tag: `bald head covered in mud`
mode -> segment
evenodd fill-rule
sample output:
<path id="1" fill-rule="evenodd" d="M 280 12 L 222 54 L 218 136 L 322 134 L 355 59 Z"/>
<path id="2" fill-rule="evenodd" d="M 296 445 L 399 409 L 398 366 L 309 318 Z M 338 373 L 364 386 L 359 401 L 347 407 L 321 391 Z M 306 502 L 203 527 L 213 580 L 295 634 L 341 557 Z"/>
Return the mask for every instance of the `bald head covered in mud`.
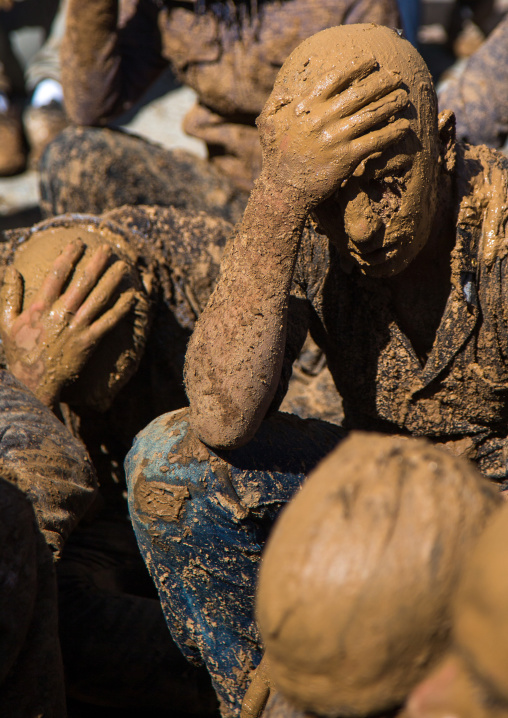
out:
<path id="1" fill-rule="evenodd" d="M 272 682 L 297 708 L 322 716 L 376 715 L 403 703 L 409 691 L 439 658 L 449 643 L 451 601 L 462 568 L 489 516 L 503 503 L 497 492 L 471 465 L 422 440 L 354 433 L 320 464 L 281 515 L 266 546 L 261 566 L 256 611 Z"/>
<path id="2" fill-rule="evenodd" d="M 52 406 L 59 400 L 61 391 L 65 387 L 64 400 L 76 405 L 95 407 L 102 411 L 108 408 L 118 392 L 134 374 L 143 353 L 151 321 L 150 290 L 154 281 L 150 271 L 140 271 L 136 244 L 128 234 L 124 236 L 96 218 L 64 216 L 35 227 L 18 247 L 11 266 L 7 268 L 0 298 L 0 331 L 9 368 L 19 378 L 47 405 Z"/>

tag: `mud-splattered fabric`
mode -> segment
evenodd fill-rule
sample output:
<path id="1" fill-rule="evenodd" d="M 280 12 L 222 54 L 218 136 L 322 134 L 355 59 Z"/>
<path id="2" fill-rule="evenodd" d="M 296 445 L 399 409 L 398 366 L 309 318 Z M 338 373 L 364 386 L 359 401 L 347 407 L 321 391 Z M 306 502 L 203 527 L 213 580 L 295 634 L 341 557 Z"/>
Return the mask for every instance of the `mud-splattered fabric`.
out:
<path id="1" fill-rule="evenodd" d="M 216 716 L 217 700 L 205 668 L 190 665 L 168 633 L 155 588 L 139 553 L 129 517 L 111 517 L 104 512 L 92 522 L 84 523 L 70 536 L 57 566 L 60 642 L 65 669 L 67 693 L 72 697 L 89 703 L 137 708 L 141 715 L 151 709 L 157 709 L 166 715 L 168 703 L 175 714 L 202 718 Z"/>
<path id="2" fill-rule="evenodd" d="M 438 88 L 438 100 L 440 110 L 451 109 L 455 113 L 457 125 L 457 138 L 475 144 L 485 144 L 491 147 L 498 148 L 505 146 L 508 138 L 508 14 L 499 24 L 482 45 L 467 61 L 463 62 Z"/>
<path id="3" fill-rule="evenodd" d="M 14 718 L 65 717 L 64 683 L 57 624 L 57 598 L 53 559 L 59 557 L 65 541 L 91 504 L 96 488 L 95 472 L 84 447 L 30 391 L 7 371 L 0 371 L 0 691 L 0 715 Z"/>
<path id="4" fill-rule="evenodd" d="M 234 187 L 230 181 L 204 160 L 183 150 L 169 150 L 136 136 L 112 129 L 82 128 L 69 127 L 48 146 L 41 159 L 39 180 L 42 212 L 46 217 L 68 213 L 84 213 L 99 214 L 124 205 L 157 205 L 197 212 L 203 211 L 233 222 L 239 221 L 248 196 Z"/>
<path id="5" fill-rule="evenodd" d="M 261 551 L 277 514 L 299 487 L 307 474 L 342 438 L 342 431 L 336 426 L 317 420 L 301 420 L 288 414 L 277 414 L 263 424 L 255 439 L 242 449 L 217 453 L 211 451 L 195 437 L 189 425 L 187 409 L 158 417 L 138 435 L 125 463 L 129 494 L 129 509 L 141 551 L 157 587 L 169 629 L 184 654 L 191 660 L 206 664 L 221 702 L 221 710 L 224 716 L 237 716 L 251 672 L 261 658 L 259 638 L 254 621 L 254 594 Z"/>
<path id="6" fill-rule="evenodd" d="M 33 506 L 41 532 L 57 559 L 67 538 L 91 504 L 96 490 L 96 478 L 95 471 L 84 445 L 72 436 L 65 426 L 20 382 L 7 371 L 0 371 L 0 459 L 3 465 L 15 471 L 17 485 Z"/>
<path id="7" fill-rule="evenodd" d="M 338 253 L 324 236 L 308 231 L 304 234 L 295 272 L 293 291 L 309 304 L 308 313 L 300 311 L 294 322 L 308 321 L 315 341 L 325 352 L 330 370 L 343 401 L 345 428 L 424 436 L 437 443 L 447 444 L 474 459 L 484 476 L 503 483 L 507 475 L 508 445 L 508 268 L 507 264 L 508 240 L 506 233 L 508 213 L 508 163 L 502 155 L 484 147 L 459 147 L 455 177 L 455 209 L 456 243 L 451 255 L 452 265 L 450 293 L 431 351 L 425 363 L 420 360 L 398 321 L 389 291 L 382 281 L 362 276 L 354 269 L 350 275 L 341 269 Z M 280 393 L 284 394 L 284 386 L 294 355 L 287 354 Z"/>

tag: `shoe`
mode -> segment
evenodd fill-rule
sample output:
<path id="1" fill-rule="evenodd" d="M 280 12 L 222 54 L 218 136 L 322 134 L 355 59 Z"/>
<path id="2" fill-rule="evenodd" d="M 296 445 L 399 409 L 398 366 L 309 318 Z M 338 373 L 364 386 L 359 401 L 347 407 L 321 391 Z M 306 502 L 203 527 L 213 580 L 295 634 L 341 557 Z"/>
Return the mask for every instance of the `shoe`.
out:
<path id="1" fill-rule="evenodd" d="M 68 126 L 69 122 L 61 104 L 56 102 L 52 102 L 49 104 L 38 107 L 28 106 L 25 110 L 23 116 L 23 122 L 28 143 L 30 148 L 29 163 L 31 167 L 36 167 L 47 145 Z"/>
<path id="2" fill-rule="evenodd" d="M 14 109 L 9 109 L 4 112 L 0 112 L 0 176 L 9 176 L 20 173 L 25 169 L 27 156 L 26 147 L 21 120 L 19 115 Z"/>

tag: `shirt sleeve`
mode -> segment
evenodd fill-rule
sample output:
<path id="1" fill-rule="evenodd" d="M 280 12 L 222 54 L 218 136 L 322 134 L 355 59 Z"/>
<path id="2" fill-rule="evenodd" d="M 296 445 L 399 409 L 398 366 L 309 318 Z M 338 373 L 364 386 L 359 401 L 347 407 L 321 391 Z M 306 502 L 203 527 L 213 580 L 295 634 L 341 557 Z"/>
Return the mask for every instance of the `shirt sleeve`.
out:
<path id="1" fill-rule="evenodd" d="M 94 469 L 85 448 L 66 428 L 47 407 L 40 402 L 27 388 L 7 371 L 0 371 L 0 462 L 15 475 L 17 488 L 21 490 L 33 506 L 38 524 L 49 546 L 57 558 L 68 537 L 90 505 L 94 497 L 97 483 Z"/>

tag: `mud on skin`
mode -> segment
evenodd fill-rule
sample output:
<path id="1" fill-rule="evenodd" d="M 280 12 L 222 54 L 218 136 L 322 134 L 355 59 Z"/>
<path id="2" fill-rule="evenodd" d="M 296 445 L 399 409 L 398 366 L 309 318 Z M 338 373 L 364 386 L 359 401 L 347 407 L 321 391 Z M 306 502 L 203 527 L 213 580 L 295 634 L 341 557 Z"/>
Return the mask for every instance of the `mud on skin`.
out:
<path id="1" fill-rule="evenodd" d="M 235 435 L 230 441 L 245 441 L 268 409 L 271 394 L 275 406 L 285 392 L 285 378 L 309 326 L 316 341 L 326 354 L 329 367 L 344 404 L 345 427 L 426 435 L 458 452 L 467 451 L 489 478 L 504 481 L 508 378 L 505 369 L 506 320 L 504 293 L 506 268 L 507 166 L 503 157 L 485 148 L 454 144 L 452 114 L 443 112 L 437 121 L 432 85 L 425 64 L 405 42 L 381 27 L 335 28 L 305 42 L 288 60 L 260 122 L 267 127 L 267 172 L 253 192 L 243 220 L 223 268 L 221 279 L 189 345 L 187 382 L 192 405 L 195 391 L 197 411 L 224 422 L 217 439 L 207 436 L 208 443 L 225 440 L 227 431 Z M 295 122 L 306 123 L 305 105 L 298 106 L 301 88 L 318 81 L 334 54 L 334 35 L 356 38 L 350 54 L 355 58 L 364 33 L 386 35 L 401 77 L 408 73 L 409 103 L 406 107 L 413 133 L 425 135 L 426 156 L 412 172 L 413 192 L 400 192 L 405 206 L 396 221 L 405 238 L 377 264 L 353 233 L 361 219 L 352 196 L 350 237 L 344 230 L 345 199 L 331 197 L 314 210 L 320 234 L 309 220 L 302 232 L 307 206 L 316 190 L 327 175 L 319 175 L 321 160 L 329 171 L 328 161 L 309 152 L 312 135 L 286 158 L 273 136 L 296 138 L 295 127 L 286 136 L 292 116 L 288 103 L 296 82 Z M 427 187 L 428 213 L 413 213 L 415 202 L 420 201 L 422 182 Z M 426 185 L 424 168 L 429 162 L 438 165 L 436 185 Z M 387 162 L 398 162 L 398 144 L 387 150 Z M 361 162 L 354 182 L 359 183 L 370 165 Z M 280 371 L 283 327 L 287 317 L 285 354 Z M 351 102 L 357 90 L 355 85 L 339 102 Z M 290 298 L 287 294 L 292 263 L 296 262 Z M 241 388 L 241 366 L 251 368 Z M 277 367 L 268 389 L 267 368 Z M 214 327 L 220 328 L 221 341 L 214 340 Z M 289 172 L 293 188 L 280 177 Z M 374 174 L 384 168 L 373 160 Z M 305 153 L 305 162 L 296 163 L 301 151 Z M 434 230 L 430 231 L 429 216 L 433 213 Z M 222 359 L 218 354 L 221 347 L 228 347 Z M 379 236 L 369 238 L 375 248 Z M 410 78 L 420 78 L 411 89 Z M 395 67 L 391 56 L 386 67 Z M 331 39 L 328 47 L 322 35 Z M 279 370 L 280 384 L 274 384 Z"/>

